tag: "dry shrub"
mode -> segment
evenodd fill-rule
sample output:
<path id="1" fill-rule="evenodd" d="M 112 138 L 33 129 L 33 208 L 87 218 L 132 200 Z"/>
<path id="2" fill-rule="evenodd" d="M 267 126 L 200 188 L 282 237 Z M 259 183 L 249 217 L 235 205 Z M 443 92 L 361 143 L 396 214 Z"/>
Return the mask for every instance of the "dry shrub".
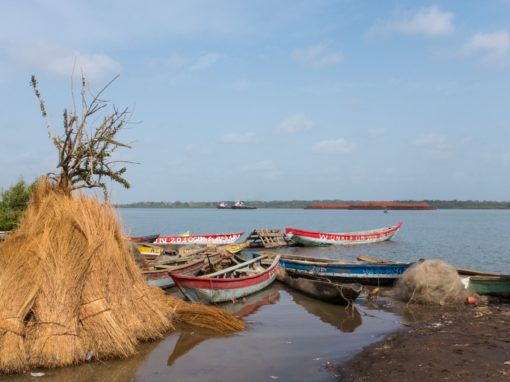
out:
<path id="1" fill-rule="evenodd" d="M 41 181 L 17 230 L 0 245 L 0 349 L 0 373 L 14 373 L 37 367 L 55 367 L 76 364 L 85 361 L 91 354 L 96 360 L 130 356 L 136 353 L 136 347 L 140 341 L 162 338 L 173 326 L 173 320 L 189 320 L 189 324 L 230 332 L 241 329 L 243 325 L 239 320 L 218 309 L 185 303 L 168 297 L 161 289 L 149 286 L 143 278 L 131 255 L 121 230 L 118 218 L 113 208 L 85 195 L 69 196 L 55 189 L 45 181 Z"/>
<path id="2" fill-rule="evenodd" d="M 394 293 L 395 297 L 405 302 L 411 303 L 432 304 L 442 305 L 463 303 L 467 297 L 467 292 L 455 268 L 447 263 L 440 260 L 427 260 L 415 264 L 407 270 L 397 282 L 394 289 Z"/>

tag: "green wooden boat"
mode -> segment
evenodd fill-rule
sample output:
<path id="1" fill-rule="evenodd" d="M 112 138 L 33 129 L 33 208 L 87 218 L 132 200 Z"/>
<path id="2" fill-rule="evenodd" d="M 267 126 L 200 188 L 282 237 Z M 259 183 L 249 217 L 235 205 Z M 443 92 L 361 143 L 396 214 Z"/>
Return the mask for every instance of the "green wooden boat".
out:
<path id="1" fill-rule="evenodd" d="M 474 276 L 470 277 L 469 282 L 469 288 L 470 290 L 479 294 L 510 298 L 510 275 L 502 275 L 500 276 Z"/>

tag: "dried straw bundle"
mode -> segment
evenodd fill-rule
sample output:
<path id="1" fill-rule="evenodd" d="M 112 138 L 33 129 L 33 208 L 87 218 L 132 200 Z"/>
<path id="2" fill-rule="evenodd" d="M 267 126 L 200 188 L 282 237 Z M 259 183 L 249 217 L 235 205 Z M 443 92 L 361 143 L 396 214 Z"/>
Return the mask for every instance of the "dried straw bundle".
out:
<path id="1" fill-rule="evenodd" d="M 37 224 L 21 224 L 21 226 L 0 245 L 0 370 L 6 373 L 13 373 L 25 370 L 28 362 L 25 340 L 25 327 L 24 320 L 28 315 L 39 289 L 40 283 L 39 266 L 43 259 L 39 238 L 44 234 L 45 226 Z M 41 182 L 38 192 L 31 200 L 30 205 L 24 217 L 24 221 L 33 222 L 39 221 L 47 203 L 51 203 L 51 199 L 45 199 L 41 196 L 48 194 L 47 183 Z M 46 216 L 51 219 L 55 217 L 50 209 Z"/>
<path id="2" fill-rule="evenodd" d="M 463 303 L 466 300 L 467 292 L 458 275 L 456 268 L 440 260 L 427 260 L 422 262 L 417 263 L 408 269 L 397 282 L 394 289 L 394 293 L 397 298 L 405 302 L 411 303 L 432 304 L 442 305 Z"/>
<path id="3" fill-rule="evenodd" d="M 240 320 L 234 317 L 229 313 L 221 309 L 203 304 L 191 304 L 168 295 L 169 305 L 174 306 L 173 318 L 176 325 L 182 324 L 200 327 L 218 333 L 230 333 L 243 330 L 245 328 L 245 324 Z"/>
<path id="4" fill-rule="evenodd" d="M 148 286 L 136 265 L 124 239 L 117 216 L 112 208 L 84 195 L 70 197 L 60 192 L 43 180 L 35 191 L 27 211 L 16 232 L 0 245 L 0 360 L 0 373 L 13 373 L 23 371 L 30 367 L 55 367 L 82 363 L 91 353 L 96 360 L 134 355 L 138 342 L 159 338 L 173 328 L 172 320 L 230 333 L 243 328 L 242 322 L 219 309 L 186 303 L 168 296 L 158 288 Z"/>

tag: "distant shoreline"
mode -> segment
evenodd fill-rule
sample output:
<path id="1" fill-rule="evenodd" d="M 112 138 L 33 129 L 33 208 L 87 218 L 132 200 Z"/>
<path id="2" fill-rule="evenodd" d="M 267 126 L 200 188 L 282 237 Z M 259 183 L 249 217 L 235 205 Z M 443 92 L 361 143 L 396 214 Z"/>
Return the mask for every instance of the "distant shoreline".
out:
<path id="1" fill-rule="evenodd" d="M 510 201 L 496 202 L 498 201 L 460 201 L 426 200 L 412 201 L 406 200 L 396 202 L 409 203 L 420 203 L 425 202 L 437 209 L 469 209 L 473 210 L 478 209 L 488 210 L 491 209 L 510 209 Z M 259 209 L 303 209 L 311 204 L 322 203 L 355 203 L 359 201 L 323 200 L 315 200 L 303 201 L 247 201 L 248 204 Z M 217 208 L 217 202 L 145 202 L 139 202 L 124 204 L 116 204 L 115 207 L 122 208 L 213 208 Z"/>

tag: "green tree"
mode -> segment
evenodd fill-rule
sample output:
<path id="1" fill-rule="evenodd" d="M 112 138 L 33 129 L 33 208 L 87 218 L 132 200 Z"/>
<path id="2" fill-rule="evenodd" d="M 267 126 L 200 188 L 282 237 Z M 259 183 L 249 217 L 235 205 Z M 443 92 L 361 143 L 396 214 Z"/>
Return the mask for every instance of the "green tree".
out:
<path id="1" fill-rule="evenodd" d="M 20 180 L 9 188 L 0 193 L 0 231 L 6 231 L 14 229 L 17 225 L 20 219 L 27 207 L 31 193 L 34 187 L 35 183 L 29 185 L 24 180 Z"/>

